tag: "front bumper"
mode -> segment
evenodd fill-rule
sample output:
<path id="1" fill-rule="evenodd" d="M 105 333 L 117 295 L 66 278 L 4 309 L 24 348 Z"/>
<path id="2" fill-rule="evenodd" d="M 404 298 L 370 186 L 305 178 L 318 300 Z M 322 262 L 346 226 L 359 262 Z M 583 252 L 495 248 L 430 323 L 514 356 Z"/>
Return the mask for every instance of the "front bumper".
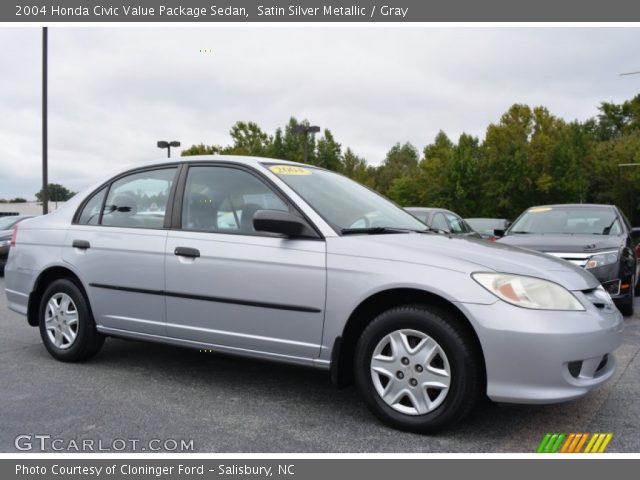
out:
<path id="1" fill-rule="evenodd" d="M 561 402 L 578 398 L 608 380 L 615 372 L 615 360 L 612 353 L 623 341 L 623 317 L 612 304 L 600 309 L 589 302 L 581 292 L 574 292 L 588 309 L 581 312 L 532 310 L 513 306 L 499 300 L 490 305 L 468 304 L 458 304 L 476 329 L 484 354 L 487 377 L 487 394 L 491 400 L 508 403 L 526 403 L 537 404 Z"/>

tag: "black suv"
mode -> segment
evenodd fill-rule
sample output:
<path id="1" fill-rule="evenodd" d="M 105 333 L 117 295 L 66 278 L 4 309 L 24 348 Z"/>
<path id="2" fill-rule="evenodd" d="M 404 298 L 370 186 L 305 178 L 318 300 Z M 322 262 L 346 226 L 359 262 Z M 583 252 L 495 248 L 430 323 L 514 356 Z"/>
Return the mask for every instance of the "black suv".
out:
<path id="1" fill-rule="evenodd" d="M 633 315 L 633 296 L 639 293 L 638 281 L 640 274 L 638 239 L 640 235 L 640 228 L 632 228 L 629 222 L 620 209 L 612 205 L 576 204 L 564 204 L 532 207 L 525 211 L 506 231 L 495 230 L 496 236 L 503 236 L 498 241 L 508 244 L 539 251 L 561 258 L 588 269 L 601 283 L 624 315 Z"/>

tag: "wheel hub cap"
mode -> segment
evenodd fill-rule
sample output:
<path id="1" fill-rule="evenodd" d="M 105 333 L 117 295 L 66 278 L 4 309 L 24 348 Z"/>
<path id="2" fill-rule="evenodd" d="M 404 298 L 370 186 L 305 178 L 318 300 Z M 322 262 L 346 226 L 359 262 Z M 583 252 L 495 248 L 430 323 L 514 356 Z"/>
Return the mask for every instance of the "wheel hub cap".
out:
<path id="1" fill-rule="evenodd" d="M 371 361 L 371 375 L 376 391 L 385 403 L 395 410 L 408 415 L 422 415 L 433 411 L 442 404 L 449 390 L 451 382 L 451 372 L 448 360 L 441 346 L 432 338 L 422 332 L 409 329 L 395 331 L 385 336 L 374 349 Z"/>
<path id="2" fill-rule="evenodd" d="M 68 349 L 74 344 L 78 331 L 78 314 L 75 304 L 69 295 L 62 293 L 57 293 L 50 298 L 47 304 L 45 315 L 45 326 L 48 337 L 52 344 L 61 349 Z"/>

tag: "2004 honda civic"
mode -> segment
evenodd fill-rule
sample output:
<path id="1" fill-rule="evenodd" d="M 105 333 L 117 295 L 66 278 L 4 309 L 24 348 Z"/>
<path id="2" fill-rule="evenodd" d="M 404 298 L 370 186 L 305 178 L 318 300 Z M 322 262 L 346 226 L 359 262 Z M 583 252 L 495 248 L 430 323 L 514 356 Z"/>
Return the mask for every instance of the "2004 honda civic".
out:
<path id="1" fill-rule="evenodd" d="M 83 361 L 98 353 L 106 336 L 140 339 L 306 365 L 328 370 L 338 386 L 355 382 L 366 403 L 379 418 L 398 429 L 430 433 L 464 417 L 482 396 L 505 403 L 550 403 L 578 398 L 609 379 L 615 370 L 614 350 L 622 343 L 623 319 L 593 274 L 560 259 L 482 240 L 439 235 L 383 197 L 336 173 L 297 163 L 246 157 L 193 157 L 130 169 L 82 193 L 51 214 L 28 221 L 15 230 L 6 270 L 6 292 L 10 308 L 27 316 L 29 325 L 38 326 L 45 346 L 52 356 L 63 361 Z"/>

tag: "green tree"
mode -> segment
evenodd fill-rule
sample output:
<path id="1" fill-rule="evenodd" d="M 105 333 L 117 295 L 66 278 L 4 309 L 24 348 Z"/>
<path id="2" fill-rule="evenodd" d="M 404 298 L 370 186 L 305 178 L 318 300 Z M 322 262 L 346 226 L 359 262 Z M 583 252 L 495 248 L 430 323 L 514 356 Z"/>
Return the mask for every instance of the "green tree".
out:
<path id="1" fill-rule="evenodd" d="M 387 195 L 395 179 L 405 176 L 411 176 L 416 174 L 418 169 L 418 153 L 414 146 L 407 142 L 403 144 L 398 143 L 391 148 L 387 153 L 385 158 L 381 165 L 377 168 L 376 175 L 375 188 L 382 194 Z"/>
<path id="2" fill-rule="evenodd" d="M 484 214 L 494 216 L 513 218 L 526 208 L 534 204 L 535 174 L 528 158 L 529 148 L 529 141 L 533 132 L 533 113 L 530 107 L 525 105 L 515 104 L 502 116 L 499 124 L 492 124 L 488 127 L 483 145 L 485 180 L 483 187 L 485 191 Z"/>
<path id="3" fill-rule="evenodd" d="M 324 168 L 335 171 L 342 171 L 343 168 L 343 164 L 341 156 L 341 145 L 337 142 L 335 140 L 330 130 L 325 129 L 322 137 L 317 140 L 317 151 L 315 161 L 315 165 Z"/>
<path id="4" fill-rule="evenodd" d="M 293 130 L 300 125 L 308 126 L 311 124 L 306 120 L 300 122 L 292 116 L 284 129 L 283 142 L 283 155 L 282 159 L 304 163 L 304 135 Z M 314 133 L 308 133 L 308 145 L 307 160 L 309 164 L 316 164 L 316 142 Z"/>
<path id="5" fill-rule="evenodd" d="M 358 182 L 371 188 L 375 187 L 375 177 L 376 171 L 375 167 L 367 164 L 366 160 L 358 156 L 348 147 L 342 158 L 342 173 L 348 177 Z"/>
<path id="6" fill-rule="evenodd" d="M 245 122 L 239 121 L 231 127 L 230 135 L 233 141 L 233 145 L 224 149 L 225 154 L 268 157 L 272 149 L 272 138 L 266 133 L 254 122 Z"/>
<path id="7" fill-rule="evenodd" d="M 220 154 L 225 149 L 219 146 L 213 145 L 208 146 L 202 143 L 201 144 L 193 145 L 186 149 L 182 150 L 181 156 L 208 155 Z"/>
<path id="8" fill-rule="evenodd" d="M 63 202 L 68 200 L 75 195 L 75 192 L 70 191 L 65 187 L 59 184 L 53 183 L 48 183 L 48 197 L 49 201 L 56 202 Z M 43 193 L 42 189 L 35 194 L 37 200 L 41 202 L 43 199 Z"/>

